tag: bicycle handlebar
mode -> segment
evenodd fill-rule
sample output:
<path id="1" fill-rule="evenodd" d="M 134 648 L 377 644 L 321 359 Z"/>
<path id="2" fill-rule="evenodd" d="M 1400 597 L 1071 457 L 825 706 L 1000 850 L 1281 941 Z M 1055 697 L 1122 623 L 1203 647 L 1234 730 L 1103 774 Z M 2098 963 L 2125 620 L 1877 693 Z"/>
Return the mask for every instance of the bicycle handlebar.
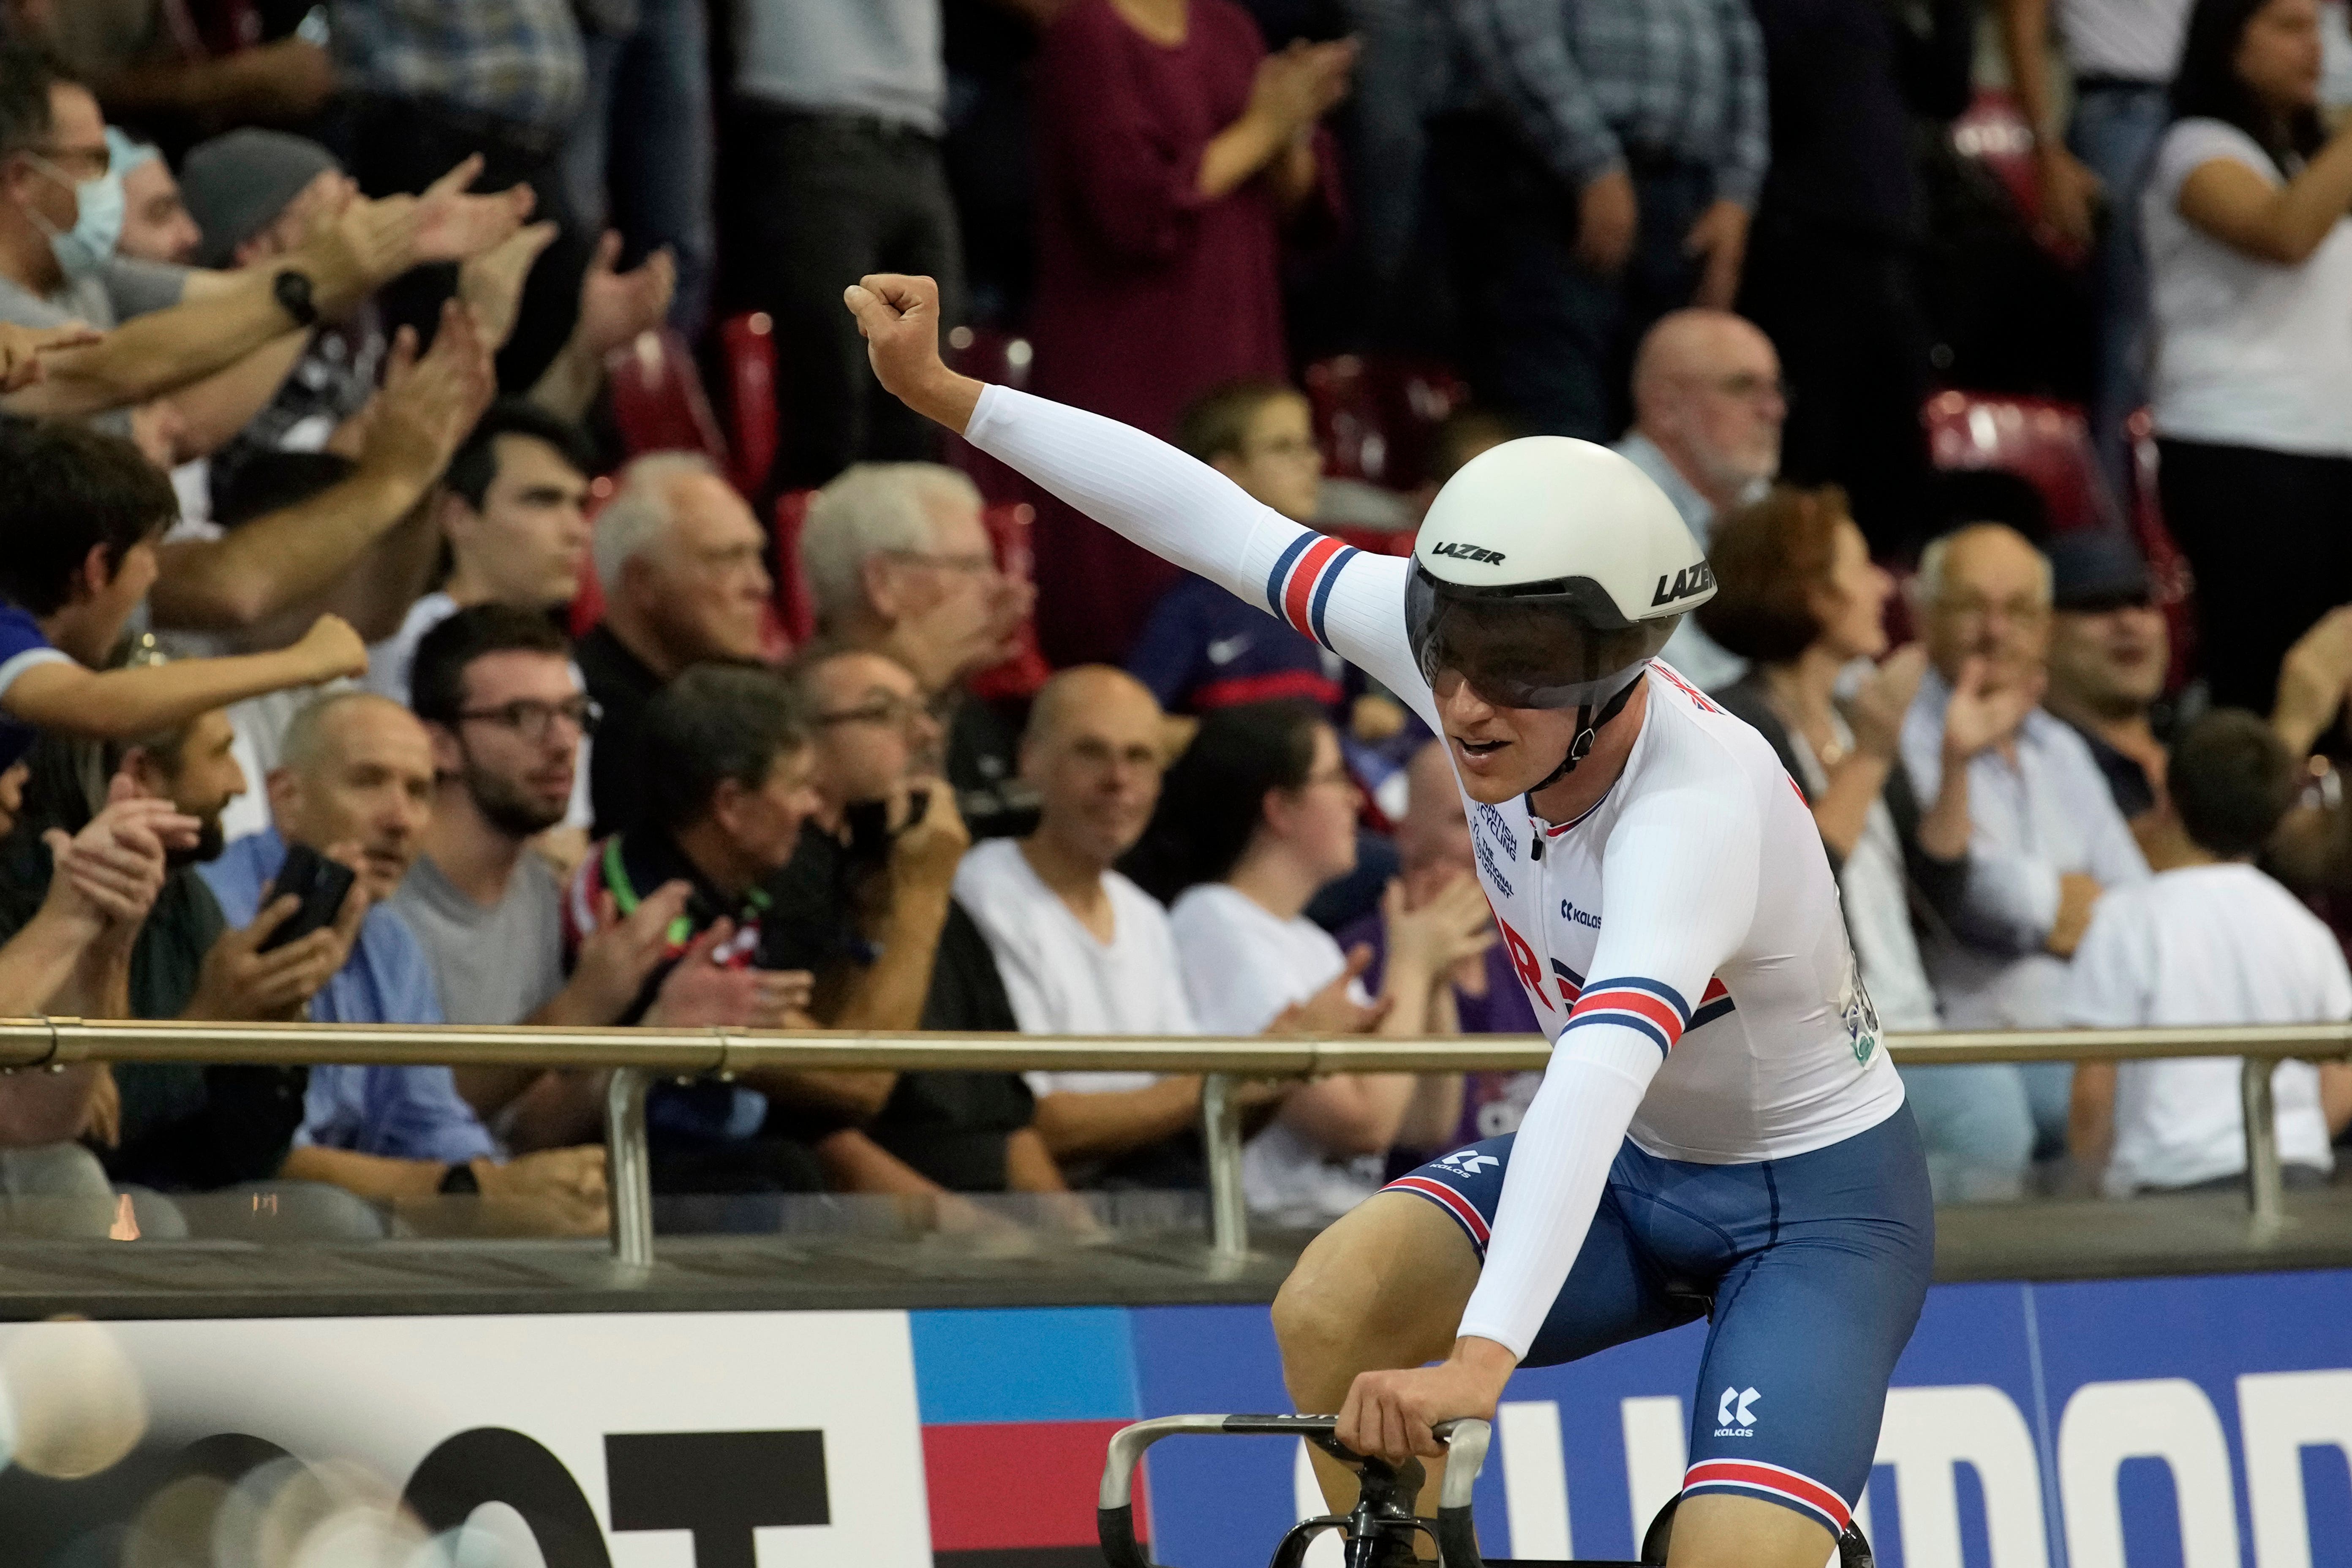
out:
<path id="1" fill-rule="evenodd" d="M 1097 1534 L 1109 1568 L 1159 1568 L 1135 1533 L 1132 1501 L 1133 1474 L 1148 1447 L 1166 1437 L 1181 1434 L 1297 1436 L 1341 1458 L 1356 1458 L 1335 1440 L 1336 1415 L 1187 1415 L 1151 1419 L 1123 1427 L 1110 1440 L 1097 1500 Z M 1464 1419 L 1441 1424 L 1433 1431 L 1450 1449 L 1437 1522 L 1438 1543 L 1444 1568 L 1484 1568 L 1476 1549 L 1472 1516 L 1473 1486 L 1482 1468 L 1492 1436 L 1488 1422 Z"/>

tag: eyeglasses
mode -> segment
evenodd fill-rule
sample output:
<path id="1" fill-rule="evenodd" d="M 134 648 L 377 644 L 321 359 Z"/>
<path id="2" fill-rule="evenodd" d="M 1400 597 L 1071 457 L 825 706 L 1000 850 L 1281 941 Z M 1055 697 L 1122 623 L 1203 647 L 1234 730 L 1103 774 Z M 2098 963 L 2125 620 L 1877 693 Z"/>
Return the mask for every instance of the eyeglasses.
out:
<path id="1" fill-rule="evenodd" d="M 890 728 L 908 727 L 919 718 L 939 719 L 940 715 L 932 705 L 918 695 L 877 695 L 856 707 L 815 714 L 814 722 L 820 728 L 830 729 L 843 725 L 861 723 Z"/>
<path id="2" fill-rule="evenodd" d="M 700 565 L 713 572 L 737 572 L 764 564 L 764 547 L 757 542 L 746 542 L 739 545 L 703 550 L 694 552 Z"/>
<path id="3" fill-rule="evenodd" d="M 1705 379 L 1704 384 L 1713 391 L 1725 396 L 1746 401 L 1773 399 L 1787 403 L 1791 397 L 1790 387 L 1782 378 L 1753 373 L 1736 373 L 1730 375 Z"/>
<path id="4" fill-rule="evenodd" d="M 2037 598 L 2013 597 L 1996 603 L 1975 597 L 1956 595 L 1938 599 L 1937 609 L 1958 620 L 1983 621 L 1997 616 L 2014 623 L 2028 625 L 2036 624 L 2046 618 L 2051 606 Z"/>
<path id="5" fill-rule="evenodd" d="M 1249 445 L 1246 449 L 1248 455 L 1255 457 L 1268 457 L 1286 458 L 1321 458 L 1321 448 L 1311 437 L 1284 437 Z"/>
<path id="6" fill-rule="evenodd" d="M 1358 786 L 1352 774 L 1344 765 L 1328 771 L 1311 772 L 1297 786 L 1301 791 L 1319 785 L 1338 785 L 1353 794 Z"/>
<path id="7" fill-rule="evenodd" d="M 985 551 L 951 553 L 941 553 L 908 551 L 894 551 L 887 552 L 899 559 L 945 571 L 961 574 L 995 575 L 999 571 L 998 562 L 992 553 Z"/>
<path id="8" fill-rule="evenodd" d="M 600 723 L 603 711 L 600 704 L 585 697 L 557 703 L 523 699 L 488 709 L 461 710 L 456 717 L 461 721 L 488 722 L 513 731 L 527 742 L 537 744 L 548 739 L 559 720 L 568 723 L 582 736 L 593 736 Z"/>
<path id="9" fill-rule="evenodd" d="M 71 162 L 89 170 L 92 177 L 102 177 L 111 170 L 111 150 L 104 145 L 94 147 L 69 147 L 52 145 L 41 145 L 17 148 L 37 162 L 48 164 L 53 173 L 62 174 L 64 171 L 59 165 Z"/>

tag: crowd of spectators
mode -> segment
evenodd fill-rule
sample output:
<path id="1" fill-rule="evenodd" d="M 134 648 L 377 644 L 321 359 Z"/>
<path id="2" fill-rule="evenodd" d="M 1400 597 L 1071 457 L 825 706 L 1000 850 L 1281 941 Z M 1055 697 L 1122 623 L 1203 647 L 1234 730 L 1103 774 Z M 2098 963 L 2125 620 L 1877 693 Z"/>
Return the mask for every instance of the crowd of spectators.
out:
<path id="1" fill-rule="evenodd" d="M 2352 50 L 2338 0 L 1996 0 L 1994 27 L 1961 0 L 749 0 L 5 1 L 0 44 L 0 1013 L 219 1020 L 1150 1035 L 1524 1033 L 1535 1025 L 1486 908 L 1444 741 L 1313 638 L 1167 566 L 931 433 L 875 385 L 840 290 L 869 271 L 920 271 L 1030 389 L 1162 435 L 1286 518 L 1397 540 L 1451 472 L 1518 435 L 1610 441 L 1654 480 L 1708 552 L 1717 588 L 1663 658 L 1769 739 L 1817 819 L 1866 987 L 1891 1030 L 2286 1023 L 2352 1017 L 2352 820 L 2332 772 L 2351 685 L 2352 131 L 2332 130 L 2322 35 Z M 252 1068 L 172 1063 L 0 1078 L 0 1197 L 58 1200 L 67 1229 L 160 1237 L 272 1223 L 333 1238 L 457 1223 L 584 1234 L 607 1222 L 601 1074 L 406 1065 Z M 757 1069 L 656 1086 L 647 1109 L 655 1190 L 710 1224 L 756 1228 L 792 1194 L 874 1193 L 985 1225 L 963 1194 L 1201 1187 L 1198 1076 Z M 1951 359 L 1934 296 L 1936 136 L 1998 70 L 2023 119 L 2039 233 L 2084 279 L 2083 390 L 2098 488 L 2168 526 L 2194 576 L 2192 628 L 2112 504 L 2070 532 L 2010 493 L 1938 480 L 1921 410 Z M 2229 1060 L 1906 1068 L 1939 1198 L 1980 1201 L 2243 1181 Z M 1534 1074 L 1352 1074 L 1238 1088 L 1250 1203 L 1283 1225 L 1320 1226 L 1423 1157 L 1515 1128 Z M 706 346 L 741 310 L 763 312 L 774 370 L 772 471 L 748 480 L 714 451 L 645 450 L 604 381 L 656 330 Z M 1468 400 L 1423 430 L 1411 493 L 1328 478 L 1306 364 L 1332 347 L 1444 362 Z M 2352 1068 L 2285 1063 L 2275 1082 L 2289 1180 L 2324 1183 L 2352 1114 Z"/>

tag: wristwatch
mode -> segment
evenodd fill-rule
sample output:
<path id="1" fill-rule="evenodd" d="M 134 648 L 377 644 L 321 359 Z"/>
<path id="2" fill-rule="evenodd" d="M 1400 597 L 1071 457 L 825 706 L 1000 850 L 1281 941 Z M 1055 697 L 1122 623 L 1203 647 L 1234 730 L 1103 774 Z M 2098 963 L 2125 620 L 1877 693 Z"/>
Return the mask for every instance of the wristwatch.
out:
<path id="1" fill-rule="evenodd" d="M 275 300 L 299 327 L 307 328 L 315 325 L 320 318 L 314 300 L 312 280 L 299 269 L 286 268 L 274 275 L 272 289 Z"/>
<path id="2" fill-rule="evenodd" d="M 451 1163 L 438 1185 L 437 1191 L 444 1194 L 478 1194 L 480 1190 L 478 1180 L 468 1163 Z"/>

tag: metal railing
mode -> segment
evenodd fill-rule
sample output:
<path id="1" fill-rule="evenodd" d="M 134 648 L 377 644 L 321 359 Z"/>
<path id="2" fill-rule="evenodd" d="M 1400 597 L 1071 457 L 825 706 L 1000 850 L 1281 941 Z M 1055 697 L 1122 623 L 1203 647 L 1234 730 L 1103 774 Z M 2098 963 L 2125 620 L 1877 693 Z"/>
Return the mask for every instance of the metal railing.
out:
<path id="1" fill-rule="evenodd" d="M 645 1113 L 647 1088 L 656 1077 L 726 1076 L 755 1068 L 1015 1071 L 1136 1070 L 1203 1075 L 1202 1114 L 1213 1255 L 1233 1260 L 1248 1253 L 1248 1215 L 1241 1178 L 1241 1114 L 1234 1090 L 1244 1080 L 1370 1072 L 1542 1069 L 1551 1051 L 1542 1036 L 1478 1036 L 1425 1038 L 1265 1037 L 1086 1037 L 984 1034 L 770 1033 L 742 1030 L 360 1025 L 247 1025 L 58 1018 L 0 1019 L 0 1074 L 100 1061 L 243 1065 L 424 1065 L 526 1067 L 612 1071 L 605 1100 L 613 1256 L 625 1270 L 653 1264 L 652 1197 Z M 2352 1024 L 2169 1029 L 1963 1032 L 1886 1037 L 1888 1053 L 1902 1066 L 2240 1056 L 2251 1221 L 2258 1232 L 2275 1231 L 2285 1216 L 2270 1071 L 2278 1060 L 2352 1058 Z"/>

